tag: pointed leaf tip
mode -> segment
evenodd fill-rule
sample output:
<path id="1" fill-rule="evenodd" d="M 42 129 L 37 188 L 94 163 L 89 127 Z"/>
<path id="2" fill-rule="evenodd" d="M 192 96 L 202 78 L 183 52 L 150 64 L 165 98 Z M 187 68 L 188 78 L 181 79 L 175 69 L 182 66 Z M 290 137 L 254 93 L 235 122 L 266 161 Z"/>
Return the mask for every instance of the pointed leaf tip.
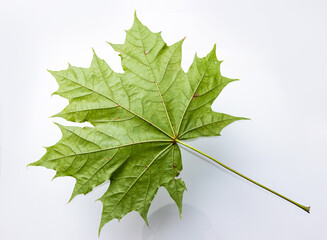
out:
<path id="1" fill-rule="evenodd" d="M 140 213 L 140 215 L 145 222 L 145 223 L 150 230 L 150 226 L 148 222 L 147 216 L 143 217 Z"/>
<path id="2" fill-rule="evenodd" d="M 31 163 L 30 163 L 26 165 L 26 169 L 27 168 L 31 166 L 36 166 L 35 163 L 35 162 Z"/>
<path id="3" fill-rule="evenodd" d="M 47 73 L 48 71 L 54 78 L 56 74 L 56 71 L 47 69 Z"/>
<path id="4" fill-rule="evenodd" d="M 215 43 L 212 49 L 208 55 L 208 56 L 211 55 L 215 57 L 216 57 L 216 45 Z"/>
<path id="5" fill-rule="evenodd" d="M 73 192 L 70 198 L 66 204 L 69 204 L 76 196 L 76 194 L 75 196 Z"/>
<path id="6" fill-rule="evenodd" d="M 54 124 L 58 126 L 62 134 L 63 134 L 64 129 L 65 131 L 65 126 L 60 124 L 56 122 L 53 122 Z"/>
<path id="7" fill-rule="evenodd" d="M 61 117 L 60 114 L 61 113 L 56 113 L 58 114 L 55 114 L 49 117 L 50 118 Z M 54 94 L 53 92 L 52 96 Z"/>
<path id="8" fill-rule="evenodd" d="M 186 38 L 187 37 L 183 37 L 179 42 L 182 44 Z"/>
<path id="9" fill-rule="evenodd" d="M 134 22 L 140 22 L 140 21 L 137 16 L 136 9 L 134 12 Z"/>

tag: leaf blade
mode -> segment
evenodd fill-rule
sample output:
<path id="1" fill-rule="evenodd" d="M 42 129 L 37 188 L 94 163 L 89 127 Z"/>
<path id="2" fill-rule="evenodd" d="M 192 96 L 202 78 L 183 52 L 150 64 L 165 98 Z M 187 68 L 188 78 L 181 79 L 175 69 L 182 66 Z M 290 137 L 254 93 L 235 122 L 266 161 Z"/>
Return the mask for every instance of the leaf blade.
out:
<path id="1" fill-rule="evenodd" d="M 69 104 L 59 113 L 53 116 L 76 122 L 90 122 L 94 127 L 71 127 L 58 125 L 62 132 L 62 139 L 54 145 L 48 148 L 46 154 L 38 161 L 29 165 L 47 167 L 56 171 L 55 177 L 66 176 L 74 177 L 76 181 L 70 200 L 79 194 L 86 194 L 97 186 L 110 179 L 109 188 L 99 200 L 104 204 L 99 231 L 109 221 L 115 218 L 119 219 L 131 211 L 137 211 L 148 225 L 147 213 L 151 203 L 159 187 L 165 187 L 171 197 L 175 202 L 181 216 L 183 195 L 186 188 L 185 183 L 178 176 L 182 168 L 181 152 L 177 143 L 179 139 L 189 139 L 201 136 L 216 136 L 227 125 L 237 120 L 244 119 L 212 111 L 211 105 L 225 86 L 235 80 L 223 77 L 220 73 L 220 63 L 215 56 L 215 47 L 205 58 L 196 58 L 186 74 L 181 67 L 183 39 L 169 46 L 163 40 L 160 33 L 154 33 L 141 23 L 135 15 L 133 27 L 126 32 L 126 38 L 124 44 L 111 44 L 112 48 L 120 53 L 124 73 L 116 73 L 94 52 L 90 68 L 82 68 L 69 65 L 65 71 L 49 71 L 58 82 L 59 88 L 55 93 L 69 100 Z"/>

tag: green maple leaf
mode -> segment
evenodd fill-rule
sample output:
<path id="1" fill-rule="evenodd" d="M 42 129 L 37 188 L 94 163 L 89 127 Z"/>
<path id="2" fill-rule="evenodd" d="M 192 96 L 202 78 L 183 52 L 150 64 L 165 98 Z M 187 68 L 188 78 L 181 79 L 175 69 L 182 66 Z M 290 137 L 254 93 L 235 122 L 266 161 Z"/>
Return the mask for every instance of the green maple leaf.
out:
<path id="1" fill-rule="evenodd" d="M 151 203 L 159 187 L 164 186 L 176 204 L 181 215 L 183 193 L 186 189 L 185 184 L 178 176 L 182 168 L 180 148 L 177 143 L 182 144 L 212 159 L 233 172 L 274 193 L 273 191 L 259 184 L 222 164 L 213 158 L 181 141 L 204 136 L 218 136 L 223 128 L 236 120 L 246 119 L 212 111 L 211 105 L 225 86 L 236 79 L 225 78 L 220 72 L 221 61 L 216 58 L 215 47 L 206 57 L 200 58 L 196 56 L 187 73 L 181 69 L 181 48 L 184 39 L 170 46 L 165 45 L 160 33 L 153 33 L 139 21 L 135 15 L 134 23 L 131 29 L 126 32 L 125 44 L 109 44 L 120 53 L 124 73 L 115 73 L 107 64 L 94 53 L 90 68 L 82 68 L 70 66 L 66 70 L 49 72 L 57 79 L 60 88 L 55 93 L 69 100 L 69 105 L 55 116 L 74 122 L 90 122 L 94 127 L 72 127 L 59 125 L 63 135 L 60 141 L 47 149 L 46 154 L 38 161 L 29 165 L 45 167 L 56 171 L 55 177 L 70 176 L 75 178 L 76 182 L 71 199 L 80 194 L 87 194 L 95 187 L 110 179 L 110 187 L 100 199 L 103 204 L 103 208 L 100 229 L 108 222 L 115 218 L 120 219 L 130 211 L 138 211 L 147 224 L 147 214 Z"/>

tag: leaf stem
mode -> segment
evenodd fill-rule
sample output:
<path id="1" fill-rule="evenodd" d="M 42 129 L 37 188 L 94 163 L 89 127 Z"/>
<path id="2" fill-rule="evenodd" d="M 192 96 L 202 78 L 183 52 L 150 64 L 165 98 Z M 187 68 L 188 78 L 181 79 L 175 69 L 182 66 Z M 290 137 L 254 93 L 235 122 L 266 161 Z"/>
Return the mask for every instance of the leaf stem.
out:
<path id="1" fill-rule="evenodd" d="M 308 213 L 310 213 L 310 206 L 307 207 L 300 204 L 284 196 L 265 186 L 253 180 L 238 172 L 231 168 L 220 162 L 214 158 L 193 147 L 177 139 L 176 138 L 176 142 L 177 142 L 199 153 L 214 161 L 226 169 L 245 179 L 262 188 L 276 195 L 293 204 L 300 208 Z"/>

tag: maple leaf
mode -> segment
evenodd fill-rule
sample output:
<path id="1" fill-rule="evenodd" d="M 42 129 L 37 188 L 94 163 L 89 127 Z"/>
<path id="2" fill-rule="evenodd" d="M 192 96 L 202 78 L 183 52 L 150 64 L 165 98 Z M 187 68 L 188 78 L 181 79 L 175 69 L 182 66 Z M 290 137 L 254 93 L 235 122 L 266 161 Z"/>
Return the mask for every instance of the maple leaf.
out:
<path id="1" fill-rule="evenodd" d="M 212 111 L 211 105 L 225 86 L 236 79 L 225 78 L 220 72 L 220 62 L 216 56 L 216 46 L 205 58 L 196 57 L 186 74 L 181 67 L 181 48 L 184 39 L 170 46 L 165 45 L 160 33 L 153 33 L 139 21 L 135 14 L 133 26 L 127 31 L 124 44 L 109 44 L 120 53 L 124 73 L 115 73 L 107 64 L 94 53 L 90 68 L 69 66 L 65 71 L 49 71 L 57 80 L 59 88 L 55 93 L 69 100 L 67 107 L 55 116 L 74 122 L 90 122 L 94 127 L 79 127 L 58 125 L 63 135 L 60 141 L 47 149 L 46 154 L 38 161 L 29 165 L 42 166 L 56 171 L 55 177 L 70 176 L 75 178 L 76 182 L 71 199 L 80 194 L 86 194 L 105 181 L 110 180 L 109 188 L 100 199 L 103 205 L 102 217 L 99 232 L 106 223 L 115 218 L 120 219 L 130 211 L 137 211 L 148 225 L 147 214 L 151 203 L 159 187 L 164 186 L 176 204 L 181 215 L 183 193 L 186 189 L 185 184 L 178 176 L 182 168 L 181 154 L 178 142 L 212 159 L 233 172 L 274 193 L 274 192 L 222 164 L 213 158 L 181 141 L 202 136 L 218 136 L 224 127 L 237 120 L 246 119 Z"/>

